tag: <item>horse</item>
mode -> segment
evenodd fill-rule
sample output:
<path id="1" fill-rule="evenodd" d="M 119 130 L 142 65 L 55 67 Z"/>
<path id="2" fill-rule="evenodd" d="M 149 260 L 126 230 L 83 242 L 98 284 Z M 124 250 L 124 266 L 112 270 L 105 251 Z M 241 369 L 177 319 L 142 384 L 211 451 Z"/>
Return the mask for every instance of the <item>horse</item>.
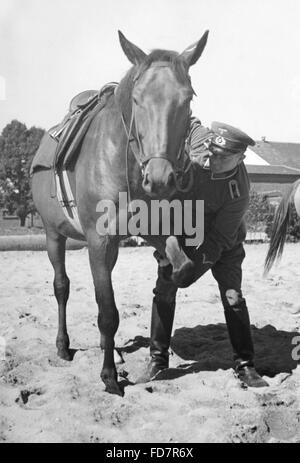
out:
<path id="1" fill-rule="evenodd" d="M 290 220 L 293 204 L 294 204 L 298 217 L 300 217 L 300 179 L 291 185 L 282 199 L 277 209 L 274 220 L 268 252 L 265 261 L 265 275 L 269 272 L 273 265 L 276 259 L 280 259 L 283 253 L 286 236 Z"/>
<path id="2" fill-rule="evenodd" d="M 117 382 L 117 372 L 114 357 L 114 337 L 119 325 L 119 316 L 114 297 L 111 274 L 117 260 L 120 240 L 125 238 L 119 233 L 98 233 L 97 226 L 99 201 L 108 200 L 114 202 L 118 215 L 118 196 L 120 192 L 127 192 L 130 199 L 137 198 L 150 202 L 153 198 L 168 199 L 178 192 L 187 191 L 192 187 L 191 169 L 185 168 L 183 157 L 184 147 L 190 119 L 190 104 L 194 94 L 188 69 L 198 61 L 207 43 L 208 30 L 200 39 L 181 53 L 168 50 L 156 49 L 147 54 L 131 42 L 119 31 L 119 39 L 122 50 L 132 65 L 103 109 L 95 117 L 89 127 L 82 143 L 75 163 L 69 173 L 71 186 L 78 210 L 78 214 L 83 233 L 78 232 L 66 217 L 56 197 L 50 195 L 53 178 L 53 170 L 39 169 L 33 173 L 32 182 L 33 200 L 44 224 L 48 256 L 54 270 L 54 291 L 58 306 L 58 329 L 56 343 L 58 356 L 65 360 L 72 360 L 67 329 L 66 312 L 70 283 L 65 266 L 65 250 L 67 237 L 86 241 L 98 308 L 98 326 L 100 333 L 100 347 L 104 353 L 102 369 L 100 376 L 107 392 L 123 396 L 124 388 Z M 164 253 L 165 237 L 148 235 L 144 238 L 160 253 Z"/>

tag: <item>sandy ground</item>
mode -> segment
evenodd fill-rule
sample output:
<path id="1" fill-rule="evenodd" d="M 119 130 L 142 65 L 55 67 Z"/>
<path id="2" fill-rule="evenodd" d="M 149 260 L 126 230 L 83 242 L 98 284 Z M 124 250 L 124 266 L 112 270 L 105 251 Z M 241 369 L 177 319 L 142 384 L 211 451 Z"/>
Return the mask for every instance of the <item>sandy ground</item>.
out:
<path id="1" fill-rule="evenodd" d="M 57 358 L 55 346 L 57 323 L 56 303 L 52 288 L 53 274 L 45 252 L 4 252 L 0 254 L 1 301 L 0 334 L 6 341 L 6 360 L 0 361 L 0 442 L 93 442 L 97 443 L 182 442 L 300 442 L 300 369 L 292 358 L 292 339 L 300 333 L 300 266 L 300 244 L 288 244 L 281 262 L 266 279 L 262 279 L 262 266 L 266 251 L 266 245 L 246 246 L 247 256 L 244 267 L 244 289 L 250 312 L 257 355 L 257 368 L 270 383 L 270 387 L 258 390 L 242 388 L 233 374 L 230 348 L 217 287 L 211 275 L 207 274 L 193 286 L 179 291 L 172 343 L 171 367 L 162 380 L 149 383 L 127 385 L 124 398 L 107 394 L 99 377 L 102 354 L 98 347 L 99 337 L 96 322 L 97 312 L 86 249 L 68 252 L 67 264 L 71 285 L 68 316 L 68 326 L 72 349 L 77 349 L 73 361 L 68 363 Z M 120 376 L 134 383 L 145 367 L 148 358 L 150 311 L 156 268 L 151 248 L 123 248 L 113 275 L 116 298 L 120 314 L 120 325 L 115 344 L 121 348 L 125 363 L 118 366 Z"/>

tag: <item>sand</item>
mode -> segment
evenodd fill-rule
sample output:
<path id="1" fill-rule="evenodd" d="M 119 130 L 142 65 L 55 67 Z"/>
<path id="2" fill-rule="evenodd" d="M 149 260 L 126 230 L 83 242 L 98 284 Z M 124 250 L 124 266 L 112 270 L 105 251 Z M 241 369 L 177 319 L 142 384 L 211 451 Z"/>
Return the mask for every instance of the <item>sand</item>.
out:
<path id="1" fill-rule="evenodd" d="M 63 361 L 56 356 L 55 340 L 57 327 L 57 309 L 52 287 L 53 273 L 45 252 L 21 251 L 0 253 L 1 298 L 0 303 L 0 334 L 6 341 L 6 355 L 0 363 L 0 441 L 5 442 L 181 443 L 214 442 L 300 442 L 300 368 L 292 357 L 292 350 L 300 355 L 300 351 L 292 342 L 298 335 L 300 343 L 300 244 L 288 244 L 281 262 L 265 280 L 262 276 L 262 268 L 267 246 L 263 245 L 246 245 L 247 256 L 244 266 L 244 290 L 250 313 L 257 356 L 257 368 L 271 386 L 259 390 L 242 388 L 232 369 L 232 355 L 217 287 L 210 273 L 191 287 L 179 291 L 169 370 L 161 380 L 145 384 L 135 384 L 136 379 L 141 375 L 148 359 L 150 314 L 152 291 L 156 276 L 156 267 L 151 248 L 122 248 L 113 276 L 116 299 L 120 314 L 120 325 L 116 338 L 116 345 L 121 349 L 124 363 L 117 366 L 120 380 L 126 378 L 133 384 L 126 386 L 124 398 L 107 394 L 99 377 L 103 357 L 99 347 L 99 335 L 96 322 L 97 310 L 88 262 L 87 250 L 68 251 L 67 266 L 71 284 L 71 293 L 68 306 L 68 328 L 72 348 L 76 350 L 72 363 Z"/>

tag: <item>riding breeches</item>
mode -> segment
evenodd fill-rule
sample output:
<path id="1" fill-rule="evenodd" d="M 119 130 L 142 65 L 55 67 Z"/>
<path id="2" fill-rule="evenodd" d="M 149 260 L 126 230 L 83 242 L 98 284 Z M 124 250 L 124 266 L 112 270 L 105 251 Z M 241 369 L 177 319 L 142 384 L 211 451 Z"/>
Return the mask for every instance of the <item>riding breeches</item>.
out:
<path id="1" fill-rule="evenodd" d="M 218 284 L 221 298 L 223 304 L 229 336 L 234 352 L 234 360 L 238 363 L 253 363 L 254 352 L 250 328 L 250 321 L 245 299 L 243 297 L 241 289 L 242 277 L 242 263 L 245 257 L 245 253 L 242 243 L 230 250 L 223 252 L 220 259 L 212 268 L 212 273 Z M 158 267 L 158 277 L 154 291 L 153 308 L 152 315 L 157 322 L 152 326 L 151 335 L 151 350 L 154 350 L 156 333 L 160 332 L 163 327 L 164 336 L 158 336 L 164 339 L 163 349 L 169 348 L 165 344 L 170 342 L 170 339 L 174 314 L 177 289 L 176 285 L 171 280 L 172 267 L 170 265 L 166 267 Z M 156 312 L 159 309 L 159 318 Z"/>
<path id="2" fill-rule="evenodd" d="M 221 298 L 223 304 L 226 322 L 230 339 L 234 353 L 234 359 L 237 363 L 246 362 L 252 365 L 254 356 L 254 350 L 251 333 L 249 315 L 245 299 L 243 297 L 241 289 L 242 279 L 242 263 L 245 257 L 245 252 L 242 242 L 230 250 L 223 252 L 220 258 L 212 268 L 212 273 L 218 284 Z"/>

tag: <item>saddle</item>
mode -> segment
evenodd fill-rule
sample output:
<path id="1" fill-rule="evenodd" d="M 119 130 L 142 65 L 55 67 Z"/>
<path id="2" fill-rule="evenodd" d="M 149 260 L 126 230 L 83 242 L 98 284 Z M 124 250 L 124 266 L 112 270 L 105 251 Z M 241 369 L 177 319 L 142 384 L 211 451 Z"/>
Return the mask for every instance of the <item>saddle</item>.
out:
<path id="1" fill-rule="evenodd" d="M 58 141 L 60 136 L 71 120 L 71 119 L 80 114 L 84 112 L 88 113 L 88 112 L 99 100 L 100 92 L 96 90 L 86 90 L 76 95 L 71 101 L 69 105 L 69 110 L 68 112 L 60 124 L 58 124 L 53 127 L 48 131 L 51 136 Z"/>
<path id="2" fill-rule="evenodd" d="M 82 228 L 79 219 L 76 205 L 70 184 L 67 170 L 70 166 L 71 162 L 75 160 L 78 152 L 78 148 L 83 140 L 91 123 L 94 118 L 106 105 L 108 100 L 115 91 L 118 84 L 114 82 L 105 85 L 100 91 L 93 90 L 89 90 L 82 92 L 74 97 L 70 103 L 68 112 L 60 124 L 54 126 L 44 135 L 39 148 L 33 160 L 30 171 L 31 176 L 38 168 L 53 169 L 54 179 L 53 186 L 50 197 L 57 198 L 62 207 L 63 211 L 68 219 L 79 233 L 83 234 Z"/>
<path id="3" fill-rule="evenodd" d="M 97 113 L 101 111 L 105 106 L 109 97 L 114 93 L 117 83 L 113 82 L 105 85 L 100 91 L 92 90 L 88 90 L 80 93 L 73 98 L 70 103 L 68 112 L 61 122 L 50 129 L 44 136 L 33 160 L 30 170 L 30 176 L 39 168 L 54 169 L 54 171 L 60 170 L 64 167 L 67 168 L 75 156 L 78 147 L 83 140 L 89 126 Z"/>
<path id="4" fill-rule="evenodd" d="M 71 100 L 68 113 L 60 124 L 54 128 L 50 129 L 49 133 L 51 137 L 57 140 L 58 144 L 54 160 L 54 169 L 57 170 L 61 168 L 68 168 L 79 145 L 82 141 L 93 119 L 106 105 L 108 99 L 114 92 L 117 85 L 116 83 L 108 83 L 100 91 L 90 90 L 84 91 L 77 95 Z"/>

